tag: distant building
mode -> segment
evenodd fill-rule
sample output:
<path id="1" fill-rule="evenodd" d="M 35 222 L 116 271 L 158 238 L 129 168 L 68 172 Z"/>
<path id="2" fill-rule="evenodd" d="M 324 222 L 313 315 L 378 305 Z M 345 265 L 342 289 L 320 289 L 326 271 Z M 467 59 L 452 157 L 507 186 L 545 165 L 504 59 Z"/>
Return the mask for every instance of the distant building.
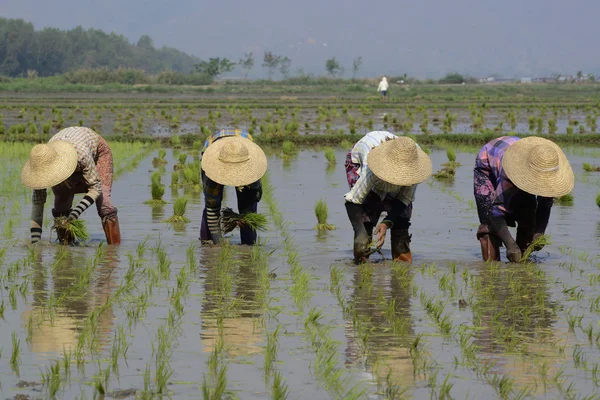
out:
<path id="1" fill-rule="evenodd" d="M 524 84 L 529 84 L 533 82 L 531 81 L 533 81 L 531 77 L 522 77 L 520 81 L 520 82 Z"/>

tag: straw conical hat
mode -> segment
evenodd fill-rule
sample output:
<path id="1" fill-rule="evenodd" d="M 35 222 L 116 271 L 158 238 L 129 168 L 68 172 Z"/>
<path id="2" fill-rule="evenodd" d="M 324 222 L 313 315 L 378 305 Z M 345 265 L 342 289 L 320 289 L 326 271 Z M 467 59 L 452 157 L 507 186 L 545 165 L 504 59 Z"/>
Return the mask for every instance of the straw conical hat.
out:
<path id="1" fill-rule="evenodd" d="M 502 161 L 504 172 L 517 188 L 531 194 L 546 197 L 559 197 L 570 193 L 574 186 L 574 174 L 567 158 L 558 145 L 551 141 L 540 137 L 526 137 L 515 142 L 505 151 Z"/>
<path id="2" fill-rule="evenodd" d="M 243 186 L 248 185 L 257 181 L 265 174 L 267 167 L 267 159 L 262 149 L 252 141 L 248 139 L 236 136 L 224 137 L 216 141 L 209 146 L 204 153 L 202 159 L 202 169 L 211 180 L 220 184 L 228 186 Z"/>
<path id="3" fill-rule="evenodd" d="M 32 189 L 43 189 L 52 187 L 59 184 L 71 176 L 76 169 L 78 161 L 78 156 L 75 147 L 71 144 L 65 141 L 56 140 L 46 144 L 39 144 L 33 147 L 28 160 L 25 164 L 21 172 L 21 178 L 24 185 Z"/>
<path id="4" fill-rule="evenodd" d="M 428 155 L 419 148 L 413 140 L 406 136 L 402 136 L 395 139 L 384 142 L 371 150 L 368 155 L 368 165 L 372 172 L 379 178 L 388 183 L 400 186 L 408 186 L 420 183 L 424 181 L 432 175 L 432 164 Z"/>

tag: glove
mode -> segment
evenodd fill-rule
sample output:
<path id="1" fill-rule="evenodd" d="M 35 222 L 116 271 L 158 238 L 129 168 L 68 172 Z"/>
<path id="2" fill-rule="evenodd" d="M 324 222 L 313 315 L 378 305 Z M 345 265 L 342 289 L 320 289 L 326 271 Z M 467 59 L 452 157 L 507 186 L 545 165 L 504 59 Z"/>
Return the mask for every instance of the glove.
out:
<path id="1" fill-rule="evenodd" d="M 507 250 L 507 257 L 510 262 L 519 262 L 521 258 L 521 251 L 519 247 L 513 238 L 508 229 L 506 222 L 503 218 L 493 218 L 490 223 L 491 230 L 496 236 L 500 238 Z"/>

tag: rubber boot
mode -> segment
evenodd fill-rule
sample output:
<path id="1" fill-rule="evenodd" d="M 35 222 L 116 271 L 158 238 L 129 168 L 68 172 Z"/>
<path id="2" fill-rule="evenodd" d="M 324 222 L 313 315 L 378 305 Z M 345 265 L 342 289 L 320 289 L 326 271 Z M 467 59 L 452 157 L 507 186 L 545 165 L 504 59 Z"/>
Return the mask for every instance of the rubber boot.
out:
<path id="1" fill-rule="evenodd" d="M 108 245 L 117 245 L 121 243 L 120 229 L 117 215 L 112 216 L 104 218 L 102 222 L 103 227 Z"/>
<path id="2" fill-rule="evenodd" d="M 392 257 L 395 262 L 396 261 L 412 264 L 412 255 L 410 249 L 410 244 L 412 235 L 409 235 L 408 229 L 392 229 L 391 237 Z"/>
<path id="3" fill-rule="evenodd" d="M 500 261 L 500 251 L 499 246 L 489 233 L 488 234 L 480 235 L 479 239 L 481 247 L 483 261 Z"/>
<path id="4" fill-rule="evenodd" d="M 63 245 L 68 245 L 72 244 L 75 240 L 74 236 L 69 232 L 57 226 L 55 229 L 57 233 L 58 242 Z M 69 216 L 69 212 L 58 212 L 54 209 L 52 209 L 52 214 L 54 218 L 65 217 Z"/>

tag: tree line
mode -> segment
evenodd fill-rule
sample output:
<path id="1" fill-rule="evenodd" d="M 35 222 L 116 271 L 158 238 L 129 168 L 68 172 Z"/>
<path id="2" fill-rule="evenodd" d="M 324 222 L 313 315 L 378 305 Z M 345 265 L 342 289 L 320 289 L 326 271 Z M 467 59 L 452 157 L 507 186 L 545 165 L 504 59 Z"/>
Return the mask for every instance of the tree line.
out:
<path id="1" fill-rule="evenodd" d="M 114 33 L 109 34 L 97 29 L 84 29 L 80 26 L 70 30 L 61 30 L 54 28 L 45 28 L 41 30 L 35 30 L 33 25 L 21 19 L 12 19 L 0 18 L 0 75 L 14 77 L 31 75 L 48 76 L 60 74 L 84 68 L 106 68 L 112 70 L 122 67 L 140 69 L 150 73 L 157 73 L 165 70 L 188 73 L 194 70 L 194 66 L 200 62 L 198 58 L 169 47 L 155 48 L 151 38 L 144 34 L 135 45 L 130 43 L 125 36 Z"/>

